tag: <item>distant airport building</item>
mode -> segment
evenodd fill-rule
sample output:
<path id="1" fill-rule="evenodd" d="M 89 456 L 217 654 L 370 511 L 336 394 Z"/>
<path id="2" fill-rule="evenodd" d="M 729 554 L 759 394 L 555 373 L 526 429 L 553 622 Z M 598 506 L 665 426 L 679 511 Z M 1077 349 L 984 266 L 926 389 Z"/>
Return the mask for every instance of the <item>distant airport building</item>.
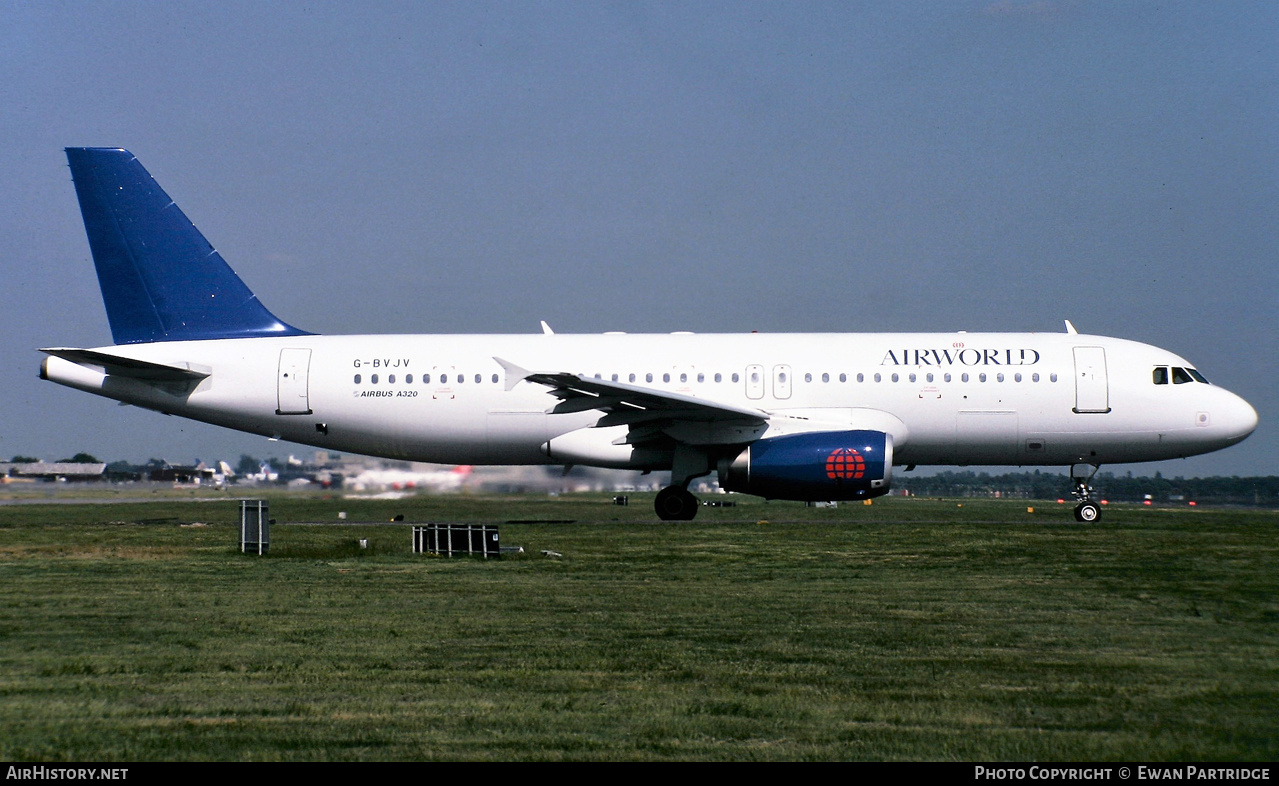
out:
<path id="1" fill-rule="evenodd" d="M 212 482 L 214 474 L 212 469 L 194 466 L 165 466 L 152 469 L 148 475 L 148 480 L 155 482 L 169 482 L 183 484 L 196 484 Z"/>
<path id="2" fill-rule="evenodd" d="M 6 482 L 38 481 L 53 482 L 102 482 L 105 478 L 106 463 L 39 462 L 23 463 L 0 462 L 0 477 Z"/>

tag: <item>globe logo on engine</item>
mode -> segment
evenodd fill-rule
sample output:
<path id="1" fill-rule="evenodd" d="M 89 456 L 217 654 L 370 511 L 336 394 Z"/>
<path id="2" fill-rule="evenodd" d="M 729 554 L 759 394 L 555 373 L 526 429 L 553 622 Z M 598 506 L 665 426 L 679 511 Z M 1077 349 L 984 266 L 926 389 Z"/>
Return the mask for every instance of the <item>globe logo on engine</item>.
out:
<path id="1" fill-rule="evenodd" d="M 826 460 L 826 472 L 829 479 L 838 480 L 858 479 L 863 477 L 866 467 L 864 458 L 857 450 L 849 448 L 840 448 L 831 452 Z"/>

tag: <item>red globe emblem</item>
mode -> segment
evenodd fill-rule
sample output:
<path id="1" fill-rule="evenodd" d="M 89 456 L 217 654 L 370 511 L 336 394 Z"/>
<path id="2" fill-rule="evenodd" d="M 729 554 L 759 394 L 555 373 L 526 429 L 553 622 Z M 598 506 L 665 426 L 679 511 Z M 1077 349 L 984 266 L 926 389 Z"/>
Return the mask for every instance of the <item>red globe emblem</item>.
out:
<path id="1" fill-rule="evenodd" d="M 865 461 L 861 454 L 853 448 L 840 448 L 831 452 L 826 461 L 826 470 L 828 478 L 838 480 L 858 479 L 863 477 L 866 468 Z"/>

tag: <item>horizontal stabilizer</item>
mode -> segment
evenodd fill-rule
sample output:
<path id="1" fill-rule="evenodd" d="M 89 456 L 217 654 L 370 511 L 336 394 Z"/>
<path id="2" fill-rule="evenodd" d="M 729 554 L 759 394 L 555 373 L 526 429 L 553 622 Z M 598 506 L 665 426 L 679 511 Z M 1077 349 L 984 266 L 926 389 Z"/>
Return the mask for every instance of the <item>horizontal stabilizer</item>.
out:
<path id="1" fill-rule="evenodd" d="M 81 365 L 102 367 L 107 375 L 159 382 L 189 382 L 198 381 L 209 376 L 210 372 L 193 369 L 189 364 L 173 365 L 157 363 L 130 358 L 94 350 L 70 348 L 47 348 L 39 350 L 45 353 Z"/>

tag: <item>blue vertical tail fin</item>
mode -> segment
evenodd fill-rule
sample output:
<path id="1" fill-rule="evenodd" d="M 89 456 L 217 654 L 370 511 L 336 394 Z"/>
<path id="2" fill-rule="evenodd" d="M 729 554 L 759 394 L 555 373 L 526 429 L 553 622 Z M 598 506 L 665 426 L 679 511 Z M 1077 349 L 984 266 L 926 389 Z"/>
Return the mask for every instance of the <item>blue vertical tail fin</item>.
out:
<path id="1" fill-rule="evenodd" d="M 304 335 L 308 334 L 283 322 L 268 311 L 131 153 L 120 148 L 67 148 L 66 151 L 115 344 L 168 341 Z"/>

